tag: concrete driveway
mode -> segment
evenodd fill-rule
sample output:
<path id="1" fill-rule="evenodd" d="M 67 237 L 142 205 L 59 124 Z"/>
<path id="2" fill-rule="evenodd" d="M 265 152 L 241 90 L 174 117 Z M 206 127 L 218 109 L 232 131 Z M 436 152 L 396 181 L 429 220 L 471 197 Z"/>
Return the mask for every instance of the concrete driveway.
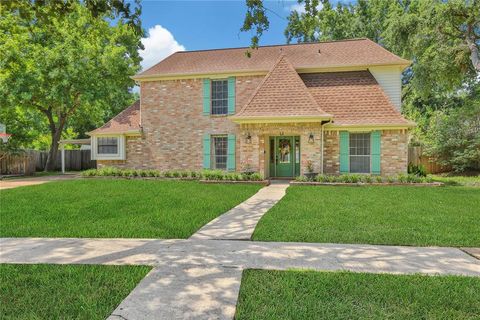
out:
<path id="1" fill-rule="evenodd" d="M 74 179 L 79 177 L 79 173 L 69 173 L 65 174 L 61 174 L 48 176 L 39 177 L 35 177 L 15 178 L 4 180 L 0 180 L 0 190 L 15 188 L 24 186 L 28 186 L 41 184 L 53 181 L 66 180 Z"/>

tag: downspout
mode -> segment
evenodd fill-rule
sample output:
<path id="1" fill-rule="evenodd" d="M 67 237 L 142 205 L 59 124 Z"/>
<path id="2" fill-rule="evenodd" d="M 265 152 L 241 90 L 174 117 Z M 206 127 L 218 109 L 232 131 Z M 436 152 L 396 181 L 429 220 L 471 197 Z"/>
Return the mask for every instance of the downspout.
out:
<path id="1" fill-rule="evenodd" d="M 323 176 L 324 172 L 324 124 L 332 122 L 329 120 L 327 121 L 322 121 L 321 124 L 321 155 L 320 172 Z"/>

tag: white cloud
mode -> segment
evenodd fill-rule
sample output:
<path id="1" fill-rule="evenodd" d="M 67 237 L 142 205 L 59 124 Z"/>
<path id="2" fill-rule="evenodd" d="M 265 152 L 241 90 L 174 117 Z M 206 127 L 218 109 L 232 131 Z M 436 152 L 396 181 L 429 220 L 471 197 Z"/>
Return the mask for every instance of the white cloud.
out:
<path id="1" fill-rule="evenodd" d="M 148 29 L 148 37 L 142 39 L 141 41 L 145 49 L 143 50 L 139 50 L 140 55 L 143 59 L 142 63 L 141 61 L 142 70 L 145 70 L 150 67 L 157 63 L 171 54 L 177 51 L 184 51 L 185 47 L 177 42 L 172 34 L 169 30 L 165 28 L 160 25 L 156 25 L 153 27 Z"/>
<path id="2" fill-rule="evenodd" d="M 307 12 L 305 10 L 305 5 L 304 3 L 298 4 L 300 3 L 295 3 L 286 8 L 286 10 L 290 12 L 291 11 L 297 11 L 299 14 Z M 323 6 L 324 5 L 320 2 L 317 6 L 317 10 L 321 10 Z"/>

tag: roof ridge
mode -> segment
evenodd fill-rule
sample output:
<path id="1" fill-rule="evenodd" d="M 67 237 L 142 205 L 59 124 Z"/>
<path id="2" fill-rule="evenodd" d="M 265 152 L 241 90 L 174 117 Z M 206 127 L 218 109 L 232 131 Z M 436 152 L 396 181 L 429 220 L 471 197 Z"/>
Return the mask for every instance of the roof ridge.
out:
<path id="1" fill-rule="evenodd" d="M 216 51 L 228 50 L 239 49 L 249 49 L 256 50 L 260 48 L 277 47 L 289 46 L 306 45 L 311 45 L 327 43 L 344 42 L 352 41 L 356 41 L 371 40 L 367 38 L 351 38 L 349 39 L 333 40 L 321 41 L 317 41 L 297 43 L 276 44 L 259 46 L 256 48 L 252 48 L 248 46 L 232 47 L 223 48 L 203 49 L 191 50 L 177 51 L 171 54 L 178 54 L 195 52 Z"/>

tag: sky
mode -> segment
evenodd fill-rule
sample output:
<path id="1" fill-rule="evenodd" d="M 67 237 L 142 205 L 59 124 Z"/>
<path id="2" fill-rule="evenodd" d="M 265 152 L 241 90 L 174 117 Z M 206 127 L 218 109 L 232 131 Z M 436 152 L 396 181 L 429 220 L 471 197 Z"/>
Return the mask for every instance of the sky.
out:
<path id="1" fill-rule="evenodd" d="M 245 0 L 215 1 L 176 1 L 142 0 L 142 24 L 147 36 L 141 40 L 146 49 L 139 52 L 143 58 L 142 66 L 143 70 L 153 65 L 176 51 L 223 48 L 249 46 L 252 33 L 248 32 L 240 32 L 246 11 Z M 264 3 L 265 7 L 268 8 L 268 15 L 270 23 L 270 28 L 261 38 L 260 45 L 277 44 L 283 44 L 287 42 L 284 33 L 287 24 L 287 17 L 292 10 L 303 11 L 303 6 L 299 5 L 296 0 L 292 1 L 282 0 L 271 0 Z"/>

